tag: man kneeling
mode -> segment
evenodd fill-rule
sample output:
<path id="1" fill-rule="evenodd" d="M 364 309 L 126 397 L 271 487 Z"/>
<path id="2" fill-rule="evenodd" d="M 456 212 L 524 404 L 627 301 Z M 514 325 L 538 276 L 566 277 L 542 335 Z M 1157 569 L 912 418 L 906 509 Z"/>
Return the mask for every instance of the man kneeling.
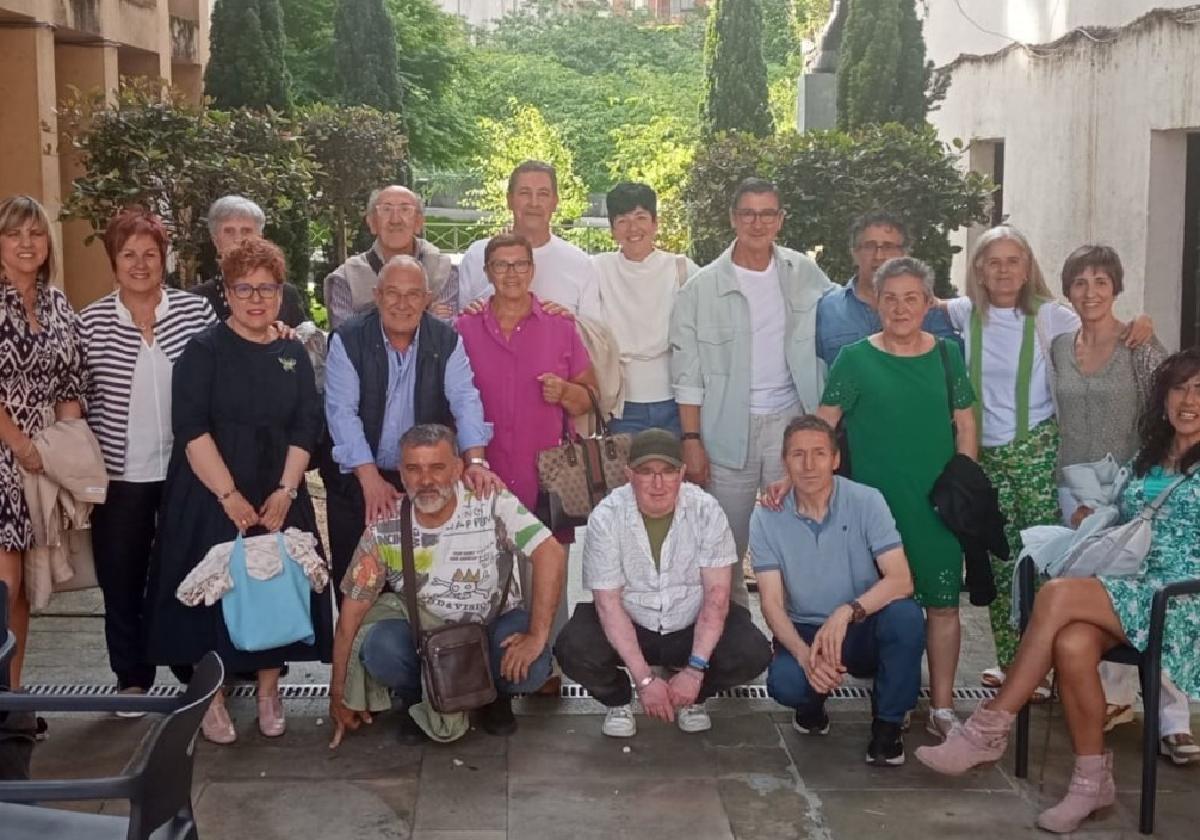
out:
<path id="1" fill-rule="evenodd" d="M 729 602 L 733 572 L 741 574 L 728 521 L 717 501 L 694 484 L 685 484 L 681 443 L 672 433 L 652 428 L 634 436 L 626 472 L 630 483 L 611 492 L 590 515 L 583 550 L 583 584 L 593 592 L 594 604 L 580 603 L 559 636 L 555 652 L 563 673 L 582 684 L 608 711 L 601 731 L 612 737 L 632 737 L 637 731 L 631 708 L 632 689 L 622 665 L 630 672 L 647 715 L 669 722 L 674 718 L 683 732 L 702 732 L 712 727 L 703 702 L 720 691 L 760 675 L 770 659 L 770 647 L 744 607 Z M 652 665 L 681 669 L 668 681 L 655 675 Z"/>
<path id="2" fill-rule="evenodd" d="M 414 566 L 419 586 L 417 595 L 423 629 L 441 622 L 485 621 L 500 599 L 510 569 L 501 556 L 511 556 L 514 566 L 527 557 L 532 561 L 532 607 L 527 611 L 523 605 L 519 572 L 513 575 L 504 609 L 488 628 L 493 675 L 498 692 L 497 700 L 482 710 L 481 725 L 489 734 L 506 735 L 516 731 L 510 695 L 537 690 L 551 674 L 549 635 L 565 579 L 565 551 L 542 524 L 506 489 L 481 499 L 462 484 L 463 466 L 452 430 L 440 425 L 417 425 L 400 437 L 400 473 L 413 505 Z M 336 747 L 345 731 L 371 721 L 371 711 L 389 707 L 386 691 L 374 691 L 374 704 L 368 699 L 370 685 L 393 690 L 401 702 L 399 739 L 404 743 L 420 743 L 426 733 L 406 710 L 422 700 L 421 667 L 408 620 L 396 614 L 404 610 L 400 515 L 396 512 L 366 529 L 342 584 L 343 600 L 334 639 L 330 707 L 336 730 L 331 747 Z"/>
<path id="3" fill-rule="evenodd" d="M 763 614 L 774 636 L 775 654 L 768 671 L 767 690 L 778 703 L 795 709 L 794 728 L 803 734 L 825 735 L 830 724 L 823 707 L 828 694 L 841 685 L 847 672 L 857 677 L 874 677 L 872 737 L 867 750 L 866 762 L 879 766 L 903 765 L 902 721 L 916 703 L 921 679 L 920 661 L 924 648 L 924 620 L 921 609 L 912 598 L 912 579 L 894 519 L 879 491 L 834 475 L 840 458 L 833 428 L 811 414 L 793 419 L 784 432 L 783 461 L 793 489 L 778 512 L 759 506 L 750 520 L 750 555 L 759 586 Z"/>

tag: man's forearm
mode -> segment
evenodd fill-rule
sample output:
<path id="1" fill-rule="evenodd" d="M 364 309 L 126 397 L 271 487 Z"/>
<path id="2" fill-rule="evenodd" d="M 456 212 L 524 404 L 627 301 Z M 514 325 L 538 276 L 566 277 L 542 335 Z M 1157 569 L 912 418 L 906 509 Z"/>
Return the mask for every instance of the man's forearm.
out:
<path id="1" fill-rule="evenodd" d="M 684 433 L 699 433 L 701 426 L 701 406 L 697 405 L 678 404 L 681 428 Z"/>
<path id="2" fill-rule="evenodd" d="M 366 602 L 345 598 L 342 603 L 334 635 L 332 656 L 330 690 L 332 694 L 340 694 L 344 692 L 349 659 L 354 640 L 371 605 Z"/>
<path id="3" fill-rule="evenodd" d="M 605 598 L 595 594 L 594 605 L 606 638 L 616 651 L 636 682 L 648 675 L 650 670 L 639 645 L 634 624 L 621 603 L 619 593 L 614 593 Z"/>
<path id="4" fill-rule="evenodd" d="M 706 660 L 710 657 L 723 632 L 729 608 L 729 586 L 717 588 L 705 589 L 705 599 L 695 625 L 693 636 L 692 653 Z"/>
<path id="5" fill-rule="evenodd" d="M 764 598 L 762 604 L 762 614 L 775 641 L 792 655 L 799 662 L 803 662 L 808 656 L 809 646 L 805 643 L 787 614 L 785 609 L 770 603 Z"/>
<path id="6" fill-rule="evenodd" d="M 530 634 L 542 639 L 548 640 L 563 592 L 566 574 L 566 560 L 565 549 L 556 541 L 548 539 L 539 546 L 532 554 L 533 575 L 529 630 Z"/>

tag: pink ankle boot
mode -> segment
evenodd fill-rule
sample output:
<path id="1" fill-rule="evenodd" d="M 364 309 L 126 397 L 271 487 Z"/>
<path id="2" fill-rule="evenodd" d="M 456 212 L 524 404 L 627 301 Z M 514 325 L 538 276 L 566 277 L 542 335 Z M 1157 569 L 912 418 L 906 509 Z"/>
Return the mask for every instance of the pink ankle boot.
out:
<path id="1" fill-rule="evenodd" d="M 1007 712 L 990 709 L 984 701 L 963 724 L 954 726 L 941 745 L 918 748 L 915 753 L 917 759 L 935 771 L 949 775 L 958 775 L 978 765 L 998 760 L 1006 751 L 1008 734 L 1016 716 Z"/>
<path id="2" fill-rule="evenodd" d="M 1037 825 L 1044 830 L 1059 834 L 1074 832 L 1086 818 L 1096 811 L 1113 804 L 1115 800 L 1115 786 L 1112 774 L 1112 751 L 1107 751 L 1102 755 L 1076 756 L 1074 769 L 1067 794 L 1058 804 L 1043 812 L 1037 819 Z"/>

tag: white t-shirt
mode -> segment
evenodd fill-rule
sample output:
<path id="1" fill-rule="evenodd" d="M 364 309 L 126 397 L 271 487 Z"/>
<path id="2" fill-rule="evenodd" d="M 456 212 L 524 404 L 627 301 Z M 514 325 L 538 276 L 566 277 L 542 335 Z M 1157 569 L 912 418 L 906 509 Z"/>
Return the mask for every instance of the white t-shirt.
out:
<path id="1" fill-rule="evenodd" d="M 655 249 L 641 262 L 629 260 L 619 251 L 595 255 L 592 259 L 598 271 L 600 304 L 603 313 L 602 321 L 612 332 L 619 348 L 624 378 L 626 401 L 644 403 L 672 400 L 674 395 L 670 376 L 669 323 L 674 301 L 680 287 L 699 268 L 686 257 Z"/>
<path id="2" fill-rule="evenodd" d="M 1019 309 L 1003 309 L 989 306 L 987 318 L 983 325 L 982 348 L 982 411 L 983 423 L 981 442 L 983 446 L 992 447 L 1011 443 L 1016 437 L 1016 389 L 1017 371 L 1026 315 Z M 1035 333 L 1029 404 L 1029 428 L 1053 416 L 1055 411 L 1045 351 L 1055 336 L 1079 329 L 1079 319 L 1072 309 L 1056 302 L 1048 302 L 1041 307 L 1038 316 L 1038 329 Z M 968 367 L 970 363 L 972 301 L 965 296 L 948 301 L 946 309 L 951 323 L 963 335 Z"/>
<path id="3" fill-rule="evenodd" d="M 734 264 L 740 289 L 747 299 L 752 330 L 750 412 L 756 415 L 777 413 L 795 404 L 799 399 L 787 364 L 785 350 L 786 328 L 786 305 L 780 286 L 776 262 L 773 258 L 766 271 L 753 271 Z"/>
<path id="4" fill-rule="evenodd" d="M 157 482 L 165 480 L 173 443 L 171 415 L 172 364 L 157 342 L 148 346 L 143 339 L 135 365 L 131 386 L 124 470 L 118 480 L 139 483 Z"/>
<path id="5" fill-rule="evenodd" d="M 415 569 L 418 586 L 417 599 L 423 611 L 446 622 L 485 621 L 501 595 L 509 568 L 500 568 L 498 539 L 503 539 L 514 554 L 528 557 L 552 534 L 510 491 L 503 491 L 486 500 L 478 498 L 459 481 L 456 488 L 457 504 L 453 517 L 436 529 L 423 528 L 413 519 Z M 361 539 L 341 587 L 346 596 L 355 600 L 375 600 L 385 583 L 396 593 L 403 593 L 402 526 L 398 507 L 395 515 L 369 528 Z M 522 605 L 519 571 L 513 577 L 503 613 Z"/>
<path id="6" fill-rule="evenodd" d="M 599 321 L 602 317 L 599 301 L 596 269 L 586 252 L 553 234 L 545 245 L 533 249 L 535 269 L 531 290 L 539 299 L 556 303 L 571 310 L 574 314 Z M 494 289 L 484 271 L 484 254 L 488 239 L 473 242 L 464 254 L 459 267 L 459 307 L 464 310 L 472 301 L 492 296 Z"/>

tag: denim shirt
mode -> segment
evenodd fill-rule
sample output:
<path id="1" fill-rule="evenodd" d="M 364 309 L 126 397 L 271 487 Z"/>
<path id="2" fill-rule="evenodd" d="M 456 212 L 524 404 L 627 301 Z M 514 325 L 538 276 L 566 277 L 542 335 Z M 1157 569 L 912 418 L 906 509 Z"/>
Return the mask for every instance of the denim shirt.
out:
<path id="1" fill-rule="evenodd" d="M 877 310 L 860 299 L 855 293 L 857 277 L 852 277 L 843 287 L 836 289 L 821 299 L 817 309 L 816 338 L 817 354 L 831 368 L 841 348 L 881 331 L 882 325 Z M 932 307 L 925 317 L 922 328 L 938 337 L 953 339 L 962 346 L 961 339 L 944 311 L 938 307 Z"/>
<path id="2" fill-rule="evenodd" d="M 711 461 L 732 469 L 742 469 L 747 461 L 750 420 L 751 354 L 752 332 L 748 303 L 740 289 L 732 258 L 732 244 L 718 259 L 698 272 L 677 295 L 670 328 L 672 382 L 678 404 L 701 406 L 701 435 Z M 824 294 L 837 288 L 810 257 L 775 245 L 773 253 L 787 310 L 784 353 L 800 402 L 810 411 L 818 407 L 826 368 L 815 353 L 817 303 Z"/>

